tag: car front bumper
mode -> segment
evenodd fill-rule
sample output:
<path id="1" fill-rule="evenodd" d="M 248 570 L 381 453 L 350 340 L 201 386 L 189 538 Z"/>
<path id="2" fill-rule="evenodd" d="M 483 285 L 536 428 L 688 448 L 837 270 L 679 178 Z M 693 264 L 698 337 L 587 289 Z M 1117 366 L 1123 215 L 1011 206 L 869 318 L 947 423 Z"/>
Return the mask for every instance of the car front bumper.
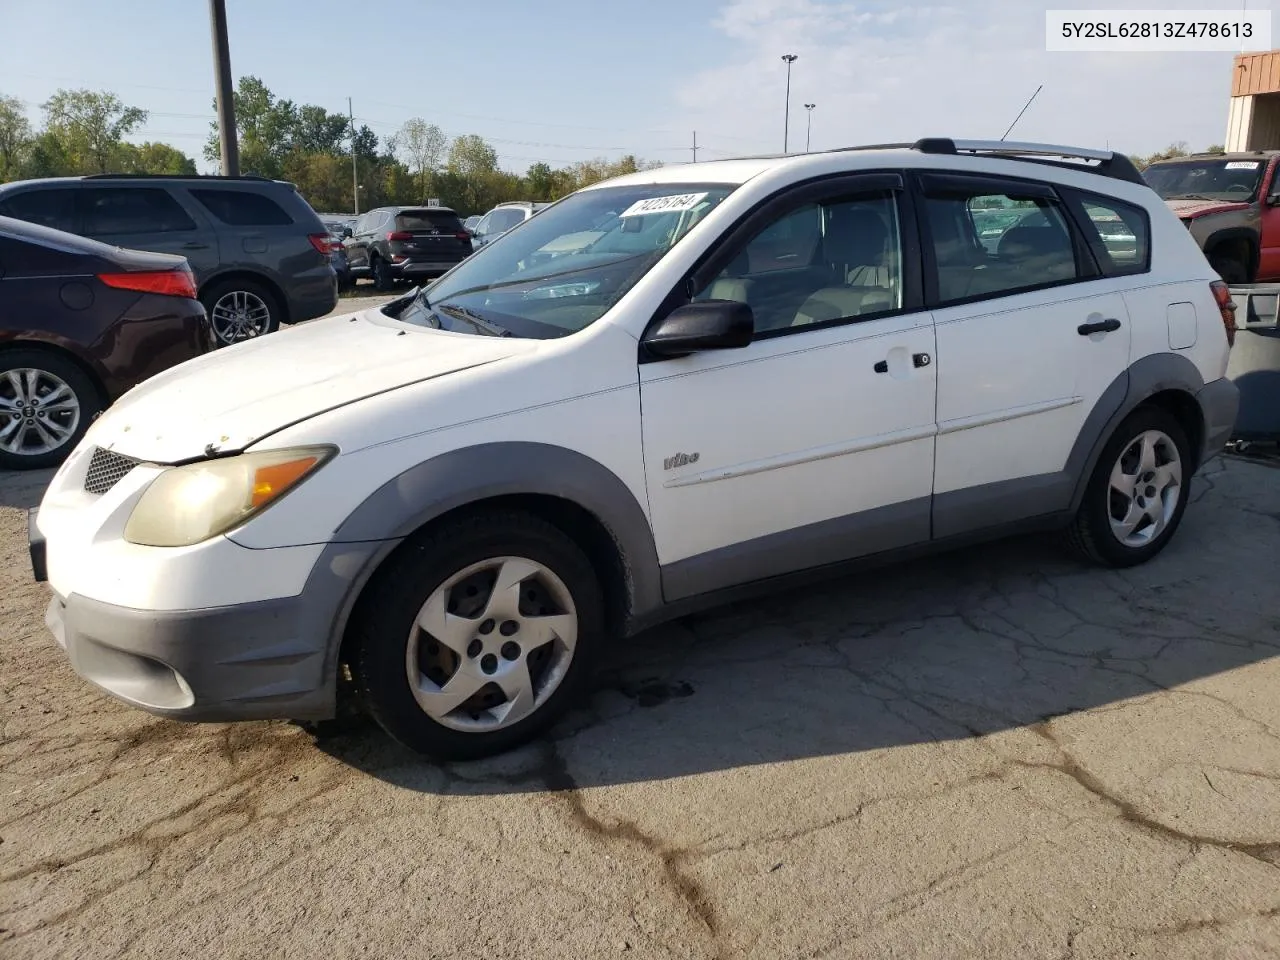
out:
<path id="1" fill-rule="evenodd" d="M 142 609 L 108 603 L 74 592 L 63 594 L 54 589 L 46 613 L 45 624 L 79 675 L 122 701 L 157 715 L 189 721 L 223 721 L 265 719 L 321 719 L 334 716 L 338 650 L 346 619 L 367 576 L 394 543 L 329 544 L 315 562 L 301 592 L 292 596 L 186 609 Z M 48 580 L 47 547 L 36 509 L 28 515 L 29 550 L 34 578 Z M 269 551 L 246 551 L 246 555 L 269 563 Z"/>

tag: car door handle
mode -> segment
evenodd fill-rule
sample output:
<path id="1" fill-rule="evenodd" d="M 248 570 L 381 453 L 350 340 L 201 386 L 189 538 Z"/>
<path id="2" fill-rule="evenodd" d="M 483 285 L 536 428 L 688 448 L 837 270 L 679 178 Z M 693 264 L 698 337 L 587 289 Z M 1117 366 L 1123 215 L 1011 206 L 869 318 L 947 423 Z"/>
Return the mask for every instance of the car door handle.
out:
<path id="1" fill-rule="evenodd" d="M 1112 332 L 1121 328 L 1121 323 L 1118 319 L 1110 318 L 1109 319 L 1081 324 L 1077 329 L 1078 334 L 1082 336 L 1088 336 L 1094 333 Z"/>
<path id="2" fill-rule="evenodd" d="M 182 249 L 191 250 L 197 250 L 208 249 L 208 245 L 197 242 L 188 242 L 183 245 Z"/>
<path id="3" fill-rule="evenodd" d="M 931 356 L 927 353 L 916 353 L 912 355 L 912 362 L 915 368 L 920 368 L 929 366 L 931 362 Z M 883 360 L 876 363 L 873 368 L 874 372 L 881 374 L 888 373 L 889 369 L 887 360 Z"/>

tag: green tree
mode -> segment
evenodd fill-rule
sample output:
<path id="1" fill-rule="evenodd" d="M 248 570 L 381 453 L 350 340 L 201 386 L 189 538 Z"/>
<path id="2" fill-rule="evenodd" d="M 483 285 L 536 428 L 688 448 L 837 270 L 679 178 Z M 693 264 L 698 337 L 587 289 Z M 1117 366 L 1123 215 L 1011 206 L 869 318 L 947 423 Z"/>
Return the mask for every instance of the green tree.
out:
<path id="1" fill-rule="evenodd" d="M 168 144 L 160 142 L 145 142 L 137 145 L 127 143 L 121 145 L 118 171 L 126 173 L 189 175 L 195 175 L 197 171 L 195 161 L 184 153 Z"/>
<path id="2" fill-rule="evenodd" d="M 21 177 L 23 166 L 33 145 L 34 137 L 32 129 L 21 100 L 0 95 L 0 183 Z"/>
<path id="3" fill-rule="evenodd" d="M 424 200 L 428 197 L 432 177 L 441 166 L 448 141 L 446 136 L 438 126 L 428 123 L 421 118 L 415 117 L 406 122 L 392 139 L 391 150 L 404 158 L 409 170 L 415 175 L 418 195 Z"/>
<path id="4" fill-rule="evenodd" d="M 258 77 L 243 76 L 233 94 L 241 168 L 242 172 L 275 178 L 282 175 L 284 160 L 293 148 L 299 124 L 298 110 L 292 101 L 278 99 Z M 204 151 L 206 160 L 213 162 L 220 160 L 220 146 L 217 120 L 211 122 L 211 132 Z"/>
<path id="5" fill-rule="evenodd" d="M 84 89 L 72 90 L 59 89 L 43 106 L 46 115 L 45 132 L 57 140 L 69 166 L 67 173 L 109 173 L 117 161 L 123 139 L 146 121 L 148 114 L 144 110 L 123 104 L 115 94 Z"/>

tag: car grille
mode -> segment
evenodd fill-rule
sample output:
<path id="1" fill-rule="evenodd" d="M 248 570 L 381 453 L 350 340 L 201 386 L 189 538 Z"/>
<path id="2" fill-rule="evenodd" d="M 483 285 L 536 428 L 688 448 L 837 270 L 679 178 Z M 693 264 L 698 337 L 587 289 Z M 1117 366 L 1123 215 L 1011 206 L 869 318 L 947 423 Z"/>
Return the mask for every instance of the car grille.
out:
<path id="1" fill-rule="evenodd" d="M 105 494 L 142 461 L 101 448 L 96 447 L 90 461 L 83 488 L 91 494 L 100 495 Z"/>

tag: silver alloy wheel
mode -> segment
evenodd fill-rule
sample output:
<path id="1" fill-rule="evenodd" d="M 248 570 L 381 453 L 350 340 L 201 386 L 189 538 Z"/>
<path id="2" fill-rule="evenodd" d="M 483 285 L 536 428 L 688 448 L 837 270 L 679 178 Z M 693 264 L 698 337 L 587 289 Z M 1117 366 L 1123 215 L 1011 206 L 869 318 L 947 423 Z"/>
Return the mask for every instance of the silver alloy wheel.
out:
<path id="1" fill-rule="evenodd" d="M 1109 487 L 1109 515 L 1111 530 L 1118 541 L 1128 547 L 1142 547 L 1154 542 L 1167 528 L 1177 509 L 1183 490 L 1181 461 L 1177 446 L 1168 435 L 1158 430 L 1147 430 L 1135 437 L 1119 455 L 1111 473 Z"/>
<path id="2" fill-rule="evenodd" d="M 525 558 L 505 556 L 483 561 L 459 571 L 434 590 L 422 607 L 410 632 L 406 652 L 406 670 L 412 693 L 423 711 L 441 725 L 468 733 L 490 732 L 513 725 L 542 706 L 562 683 L 575 653 L 579 624 L 572 596 L 562 580 L 546 566 Z"/>
<path id="3" fill-rule="evenodd" d="M 221 343 L 228 344 L 259 336 L 268 332 L 270 320 L 270 309 L 261 297 L 249 291 L 228 291 L 214 303 L 210 318 L 215 334 Z"/>
<path id="4" fill-rule="evenodd" d="M 44 455 L 61 447 L 76 433 L 81 420 L 81 405 L 73 389 L 61 378 L 47 371 L 33 368 L 17 368 L 0 375 L 0 449 L 7 453 L 22 456 Z"/>

